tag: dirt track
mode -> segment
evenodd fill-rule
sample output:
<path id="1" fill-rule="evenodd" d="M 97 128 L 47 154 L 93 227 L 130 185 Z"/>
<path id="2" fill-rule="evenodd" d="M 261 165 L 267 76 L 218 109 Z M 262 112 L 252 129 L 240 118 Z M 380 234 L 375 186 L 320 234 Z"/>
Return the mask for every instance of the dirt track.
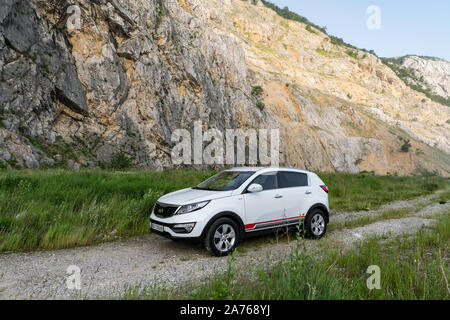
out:
<path id="1" fill-rule="evenodd" d="M 87 247 L 53 251 L 45 251 L 5 254 L 0 255 L 0 299 L 58 299 L 112 297 L 122 295 L 124 287 L 149 284 L 155 282 L 167 285 L 173 285 L 202 278 L 215 272 L 219 272 L 227 266 L 227 257 L 219 258 L 210 256 L 203 248 L 190 244 L 175 242 L 151 234 L 141 237 Z M 406 217 L 399 219 L 384 220 L 356 228 L 329 232 L 325 238 L 341 242 L 348 247 L 370 235 L 384 235 L 412 234 L 425 227 L 431 227 L 435 220 L 431 219 L 435 214 L 450 213 L 450 203 L 442 205 L 435 200 L 439 192 L 429 196 L 406 201 L 394 202 L 377 210 L 353 213 L 341 212 L 332 216 L 330 222 L 355 219 L 365 215 L 378 215 L 389 209 L 413 208 L 420 203 L 430 203 L 418 211 L 413 211 Z M 241 245 L 242 253 L 237 255 L 237 264 L 260 261 L 278 261 L 287 255 L 294 243 L 285 238 L 278 242 L 273 238 L 269 241 L 258 238 L 249 240 Z M 81 290 L 69 290 L 66 285 L 67 267 L 75 265 L 81 269 Z M 316 246 L 319 241 L 306 241 L 308 247 Z"/>

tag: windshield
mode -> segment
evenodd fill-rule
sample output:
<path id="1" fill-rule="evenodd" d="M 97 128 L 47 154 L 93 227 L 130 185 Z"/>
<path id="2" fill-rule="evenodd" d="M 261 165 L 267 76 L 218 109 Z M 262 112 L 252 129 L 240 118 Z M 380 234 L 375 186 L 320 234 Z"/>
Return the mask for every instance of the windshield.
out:
<path id="1" fill-rule="evenodd" d="M 227 191 L 234 190 L 240 187 L 249 177 L 255 173 L 254 171 L 241 172 L 241 171 L 237 172 L 231 171 L 224 171 L 217 174 L 193 188 L 195 189 L 217 191 Z"/>

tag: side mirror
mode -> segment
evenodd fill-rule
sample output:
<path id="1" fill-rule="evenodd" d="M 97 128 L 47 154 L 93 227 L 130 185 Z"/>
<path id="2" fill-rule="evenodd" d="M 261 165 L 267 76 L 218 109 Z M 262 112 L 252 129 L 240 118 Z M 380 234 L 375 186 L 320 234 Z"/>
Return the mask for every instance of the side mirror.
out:
<path id="1" fill-rule="evenodd" d="M 251 193 L 255 193 L 263 191 L 263 187 L 259 184 L 251 184 L 247 189 L 247 191 Z"/>

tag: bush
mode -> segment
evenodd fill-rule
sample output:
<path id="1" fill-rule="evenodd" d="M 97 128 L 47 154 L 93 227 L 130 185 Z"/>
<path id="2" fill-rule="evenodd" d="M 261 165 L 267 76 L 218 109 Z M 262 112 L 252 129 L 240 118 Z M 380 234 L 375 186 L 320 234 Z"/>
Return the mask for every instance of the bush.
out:
<path id="1" fill-rule="evenodd" d="M 122 170 L 130 168 L 132 166 L 132 162 L 131 161 L 126 154 L 122 152 L 118 152 L 113 156 L 110 164 L 110 168 L 113 169 L 118 170 Z"/>
<path id="2" fill-rule="evenodd" d="M 264 110 L 265 106 L 265 105 L 262 101 L 258 101 L 256 104 L 256 105 L 258 108 L 259 109 L 262 111 Z"/>
<path id="3" fill-rule="evenodd" d="M 316 25 L 312 23 L 307 19 L 306 18 L 295 13 L 291 11 L 290 11 L 288 7 L 285 7 L 282 9 L 276 5 L 268 1 L 264 0 L 262 0 L 262 3 L 267 7 L 275 11 L 277 14 L 286 19 L 295 21 L 303 23 L 311 26 L 321 31 L 326 34 L 326 28 L 323 28 Z"/>
<path id="4" fill-rule="evenodd" d="M 347 51 L 346 49 L 346 54 L 355 59 L 358 59 L 358 52 L 350 49 L 348 49 Z"/>
<path id="5" fill-rule="evenodd" d="M 257 98 L 260 98 L 262 95 L 264 91 L 262 87 L 260 86 L 254 86 L 252 89 L 251 94 Z"/>
<path id="6" fill-rule="evenodd" d="M 314 28 L 313 30 L 312 28 L 309 24 L 306 26 L 306 30 L 311 33 L 315 34 L 319 34 L 315 31 L 314 32 Z"/>
<path id="7" fill-rule="evenodd" d="M 410 140 L 405 140 L 403 145 L 401 147 L 401 151 L 406 153 L 409 152 L 410 149 L 412 145 L 411 146 Z"/>
<path id="8" fill-rule="evenodd" d="M 256 101 L 256 105 L 261 111 L 265 108 L 265 104 L 263 103 L 262 98 L 264 91 L 262 87 L 260 86 L 254 86 L 251 91 L 251 93 L 253 97 Z"/>

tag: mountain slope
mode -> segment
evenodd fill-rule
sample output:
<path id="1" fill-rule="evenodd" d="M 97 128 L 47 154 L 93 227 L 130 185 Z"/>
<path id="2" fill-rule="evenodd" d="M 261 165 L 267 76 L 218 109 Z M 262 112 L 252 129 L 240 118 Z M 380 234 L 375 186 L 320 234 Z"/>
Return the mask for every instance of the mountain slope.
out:
<path id="1" fill-rule="evenodd" d="M 92 166 L 108 164 L 118 153 L 123 153 L 135 164 L 145 168 L 171 167 L 170 152 L 175 143 L 171 139 L 171 133 L 178 128 L 190 129 L 198 118 L 206 128 L 216 128 L 222 131 L 228 128 L 280 128 L 280 159 L 282 164 L 317 170 L 334 170 L 356 172 L 364 170 L 386 173 L 412 174 L 424 169 L 450 175 L 449 108 L 425 98 L 424 94 L 411 89 L 389 68 L 372 54 L 337 44 L 320 30 L 303 23 L 284 19 L 260 2 L 204 0 L 74 1 L 81 9 L 82 22 L 80 30 L 67 30 L 66 25 L 68 0 L 30 1 L 7 0 L 0 5 L 0 55 L 1 85 L 0 113 L 3 120 L 0 130 L 0 161 L 5 166 L 26 166 L 81 165 Z M 252 91 L 259 86 L 264 90 L 257 102 Z"/>
<path id="2" fill-rule="evenodd" d="M 423 93 L 429 98 L 434 101 L 450 107 L 450 62 L 439 58 L 412 56 L 411 55 L 397 58 L 386 58 L 382 60 L 408 85 L 414 89 Z"/>

